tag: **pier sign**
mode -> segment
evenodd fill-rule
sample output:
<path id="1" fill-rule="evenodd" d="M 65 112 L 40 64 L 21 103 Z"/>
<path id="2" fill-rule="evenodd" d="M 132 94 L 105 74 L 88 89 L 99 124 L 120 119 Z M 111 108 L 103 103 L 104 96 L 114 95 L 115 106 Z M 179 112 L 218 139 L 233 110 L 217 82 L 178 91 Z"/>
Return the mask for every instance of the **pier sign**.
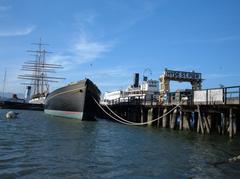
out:
<path id="1" fill-rule="evenodd" d="M 194 91 L 194 104 L 223 104 L 224 102 L 224 90 L 221 88 L 217 89 L 213 89 L 199 90 Z"/>
<path id="2" fill-rule="evenodd" d="M 201 73 L 197 73 L 193 71 L 192 72 L 176 71 L 165 69 L 165 71 L 164 76 L 171 79 L 186 80 L 201 80 Z"/>

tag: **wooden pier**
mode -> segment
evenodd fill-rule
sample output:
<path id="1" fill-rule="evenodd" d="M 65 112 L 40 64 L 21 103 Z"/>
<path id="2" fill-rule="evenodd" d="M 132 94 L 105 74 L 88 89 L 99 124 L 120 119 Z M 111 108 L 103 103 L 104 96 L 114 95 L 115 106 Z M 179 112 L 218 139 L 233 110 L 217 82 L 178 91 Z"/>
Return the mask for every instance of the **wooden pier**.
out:
<path id="1" fill-rule="evenodd" d="M 130 98 L 124 100 L 120 99 L 111 101 L 107 105 L 102 105 L 106 112 L 117 118 L 121 121 L 121 118 L 131 122 L 153 126 L 165 128 L 169 128 L 173 130 L 180 130 L 195 131 L 201 134 L 205 135 L 205 134 L 209 135 L 212 133 L 217 133 L 221 135 L 228 135 L 231 139 L 238 134 L 240 130 L 240 86 L 233 86 L 235 87 L 219 88 L 193 91 L 186 94 L 186 92 L 179 92 L 169 93 L 167 99 L 163 102 L 144 99 L 140 97 Z M 106 118 L 113 119 L 105 114 Z M 108 110 L 109 108 L 113 111 L 112 112 Z M 168 115 L 164 115 L 171 111 Z M 116 113 L 119 117 L 113 114 Z"/>

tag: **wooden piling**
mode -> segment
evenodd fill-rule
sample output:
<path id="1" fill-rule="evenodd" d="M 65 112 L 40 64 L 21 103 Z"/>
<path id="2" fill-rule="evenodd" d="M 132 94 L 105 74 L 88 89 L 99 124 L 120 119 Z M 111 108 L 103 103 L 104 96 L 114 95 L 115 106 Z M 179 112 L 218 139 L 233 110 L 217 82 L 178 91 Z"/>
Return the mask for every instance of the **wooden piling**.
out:
<path id="1" fill-rule="evenodd" d="M 215 117 L 217 128 L 217 130 L 219 134 L 222 134 L 222 130 L 221 119 L 221 114 L 215 113 Z"/>
<path id="2" fill-rule="evenodd" d="M 201 115 L 200 107 L 201 106 L 197 105 L 198 113 L 198 127 L 197 132 L 202 132 L 200 133 L 204 134 L 204 130 L 203 123 Z"/>
<path id="3" fill-rule="evenodd" d="M 149 126 L 153 125 L 152 124 L 152 122 L 151 122 L 153 119 L 153 108 L 149 108 L 151 109 L 148 109 L 148 114 L 147 121 L 149 122 L 148 125 Z"/>
<path id="4" fill-rule="evenodd" d="M 195 130 L 196 128 L 197 130 L 198 122 L 198 113 L 194 111 L 194 120 L 193 118 L 194 122 L 194 126 L 193 124 Z"/>
<path id="5" fill-rule="evenodd" d="M 207 133 L 210 134 L 210 129 L 206 115 L 206 114 L 203 115 L 205 130 L 206 128 Z"/>
<path id="6" fill-rule="evenodd" d="M 167 115 L 163 117 L 162 123 L 162 127 L 165 128 L 167 127 L 168 120 L 168 116 Z M 164 108 L 163 115 L 164 115 L 168 112 L 167 108 Z"/>
<path id="7" fill-rule="evenodd" d="M 232 108 L 230 108 L 229 113 L 229 137 L 232 138 L 233 136 L 233 119 Z"/>
<path id="8" fill-rule="evenodd" d="M 179 125 L 179 130 L 182 130 L 183 128 L 183 113 L 181 109 L 179 115 L 180 120 Z"/>
<path id="9" fill-rule="evenodd" d="M 162 112 L 161 108 L 159 106 L 158 111 L 158 117 L 159 118 L 157 121 L 157 127 L 160 127 L 162 124 L 162 118 L 159 117 L 161 117 L 163 115 Z"/>
<path id="10" fill-rule="evenodd" d="M 186 130 L 190 130 L 189 116 L 188 112 L 184 112 L 183 117 L 183 129 Z"/>
<path id="11" fill-rule="evenodd" d="M 209 126 L 210 132 L 212 128 L 212 114 L 211 113 L 207 113 L 207 121 Z"/>
<path id="12" fill-rule="evenodd" d="M 177 110 L 176 108 L 173 112 L 173 113 L 170 120 L 170 128 L 173 129 L 175 128 L 177 117 Z"/>
<path id="13" fill-rule="evenodd" d="M 225 119 L 225 115 L 222 111 L 221 116 L 221 130 L 222 128 L 221 134 L 223 134 L 224 136 L 225 132 L 226 126 L 225 122 L 226 124 Z"/>
<path id="14" fill-rule="evenodd" d="M 143 107 L 141 107 L 141 108 L 141 113 L 140 122 L 143 123 L 144 121 L 144 114 L 145 116 L 144 111 Z"/>
<path id="15" fill-rule="evenodd" d="M 142 123 L 147 122 L 148 118 L 148 108 L 147 108 L 143 106 L 142 105 L 141 114 L 142 112 L 141 117 L 141 122 L 144 122 Z"/>
<path id="16" fill-rule="evenodd" d="M 133 108 L 130 110 L 130 114 L 131 120 L 132 122 L 136 122 L 136 114 L 135 116 L 136 112 L 135 108 Z"/>
<path id="17" fill-rule="evenodd" d="M 233 113 L 233 135 L 236 135 L 237 134 L 237 130 L 236 117 L 235 113 Z"/>

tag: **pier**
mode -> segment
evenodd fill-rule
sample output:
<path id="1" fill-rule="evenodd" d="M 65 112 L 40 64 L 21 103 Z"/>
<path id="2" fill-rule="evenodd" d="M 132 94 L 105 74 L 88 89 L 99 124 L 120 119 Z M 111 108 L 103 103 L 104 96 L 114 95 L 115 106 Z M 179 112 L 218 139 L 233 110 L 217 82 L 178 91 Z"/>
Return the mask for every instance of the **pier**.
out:
<path id="1" fill-rule="evenodd" d="M 160 77 L 161 89 L 157 98 L 153 94 L 149 97 L 141 91 L 137 93 L 136 90 L 134 96 L 129 95 L 113 99 L 101 104 L 101 107 L 105 118 L 112 119 L 124 124 L 133 125 L 154 126 L 160 128 L 168 128 L 172 130 L 176 130 L 195 131 L 203 135 L 209 135 L 213 133 L 223 135 L 228 135 L 231 139 L 239 133 L 240 125 L 240 86 L 223 87 L 207 89 L 201 89 L 201 83 L 202 81 L 200 73 L 194 76 L 195 72 L 191 72 L 193 76 L 189 76 L 188 72 L 184 72 L 186 76 L 179 74 L 174 76 L 167 73 Z M 182 90 L 173 92 L 169 92 L 169 84 L 170 80 L 182 81 L 186 80 L 183 78 L 188 78 L 186 81 L 190 82 L 193 86 L 193 90 Z M 166 78 L 167 75 L 170 78 Z"/>

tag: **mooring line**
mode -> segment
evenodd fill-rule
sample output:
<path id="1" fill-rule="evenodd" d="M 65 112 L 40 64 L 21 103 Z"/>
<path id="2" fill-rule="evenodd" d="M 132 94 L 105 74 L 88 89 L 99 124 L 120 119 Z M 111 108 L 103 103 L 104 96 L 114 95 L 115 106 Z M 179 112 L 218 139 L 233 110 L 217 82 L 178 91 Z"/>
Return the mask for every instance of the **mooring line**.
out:
<path id="1" fill-rule="evenodd" d="M 104 110 L 100 104 L 99 104 L 95 98 L 93 98 L 96 103 L 100 108 L 101 110 L 102 108 L 102 111 L 108 115 L 108 116 L 117 121 L 120 123 L 127 125 L 131 125 L 131 123 L 127 123 L 120 120 L 119 120 L 107 112 L 106 113 L 105 108 Z M 128 122 L 129 122 L 129 121 L 128 120 Z"/>
<path id="2" fill-rule="evenodd" d="M 116 114 L 115 112 L 111 110 L 109 106 L 105 104 L 104 106 L 106 106 L 110 112 L 112 112 L 115 116 L 119 118 L 119 119 L 116 118 L 104 110 L 100 104 L 99 104 L 95 98 L 93 98 L 94 100 L 101 109 L 109 116 L 113 119 L 117 121 L 126 125 L 136 125 L 134 126 L 144 125 L 154 122 L 166 116 L 172 112 L 173 111 L 180 106 L 181 103 L 177 104 L 174 108 L 169 111 L 161 116 L 150 121 L 139 123 L 129 121 Z M 120 119 L 122 120 L 119 120 Z"/>
<path id="3" fill-rule="evenodd" d="M 145 122 L 141 123 L 138 123 L 129 121 L 127 122 L 137 125 L 143 125 L 154 122 L 166 116 L 176 109 L 180 104 L 179 104 L 172 109 L 166 113 L 161 116 L 150 121 Z M 127 120 L 118 115 L 113 111 L 112 111 L 108 105 L 105 105 L 110 111 L 111 112 L 117 117 L 122 120 L 125 121 L 127 121 Z"/>

